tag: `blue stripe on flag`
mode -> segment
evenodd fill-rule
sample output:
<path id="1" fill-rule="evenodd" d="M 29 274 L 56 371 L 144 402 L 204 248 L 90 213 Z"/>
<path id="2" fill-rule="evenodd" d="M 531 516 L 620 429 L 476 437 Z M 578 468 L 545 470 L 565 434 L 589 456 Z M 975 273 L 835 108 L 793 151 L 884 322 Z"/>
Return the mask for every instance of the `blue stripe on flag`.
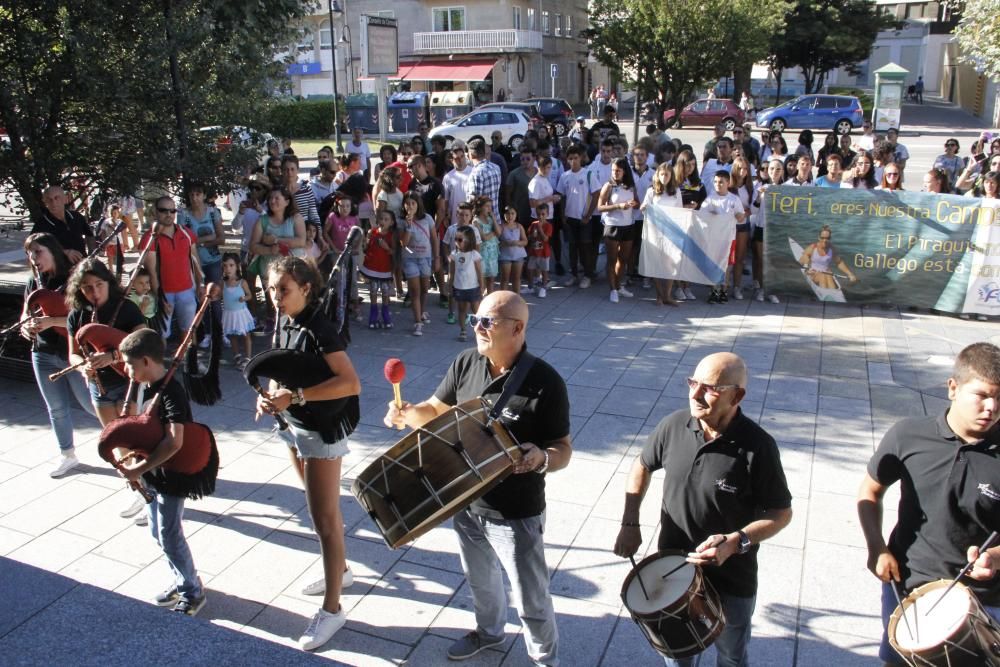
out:
<path id="1" fill-rule="evenodd" d="M 655 206 L 646 206 L 646 219 L 652 221 L 667 240 L 681 250 L 686 260 L 691 261 L 700 272 L 713 284 L 720 284 L 724 282 L 725 276 L 725 269 L 717 264 L 708 256 L 697 242 L 693 239 L 679 226 Z"/>

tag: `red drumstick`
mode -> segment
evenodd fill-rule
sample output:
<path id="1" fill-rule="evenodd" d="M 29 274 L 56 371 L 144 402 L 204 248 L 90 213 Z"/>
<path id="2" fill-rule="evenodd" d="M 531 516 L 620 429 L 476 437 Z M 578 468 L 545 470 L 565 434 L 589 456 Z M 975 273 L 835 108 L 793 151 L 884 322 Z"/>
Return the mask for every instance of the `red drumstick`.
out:
<path id="1" fill-rule="evenodd" d="M 389 358 L 385 364 L 384 369 L 384 375 L 387 381 L 391 383 L 393 387 L 395 404 L 397 409 L 402 409 L 402 402 L 400 385 L 405 377 L 405 366 L 401 360 L 397 358 Z"/>

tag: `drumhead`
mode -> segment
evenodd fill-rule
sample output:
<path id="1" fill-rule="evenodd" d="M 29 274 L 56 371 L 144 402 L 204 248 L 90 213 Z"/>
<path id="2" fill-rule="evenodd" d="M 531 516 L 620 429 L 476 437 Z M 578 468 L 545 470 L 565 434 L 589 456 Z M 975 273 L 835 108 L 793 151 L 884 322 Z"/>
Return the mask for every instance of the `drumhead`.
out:
<path id="1" fill-rule="evenodd" d="M 942 599 L 947 586 L 947 582 L 935 582 L 918 588 L 903 601 L 905 621 L 901 618 L 895 627 L 895 642 L 900 649 L 907 651 L 918 651 L 936 647 L 954 635 L 965 622 L 970 610 L 970 591 L 959 583 Z M 929 615 L 927 611 L 941 600 Z M 906 622 L 913 631 L 911 635 Z M 934 588 L 926 590 L 929 586 Z"/>
<path id="2" fill-rule="evenodd" d="M 626 591 L 626 605 L 631 612 L 639 614 L 650 614 L 664 609 L 680 598 L 690 588 L 695 576 L 695 567 L 686 561 L 684 555 L 666 555 L 654 560 L 640 565 L 635 571 Z M 683 566 L 664 580 L 663 575 L 683 564 Z"/>

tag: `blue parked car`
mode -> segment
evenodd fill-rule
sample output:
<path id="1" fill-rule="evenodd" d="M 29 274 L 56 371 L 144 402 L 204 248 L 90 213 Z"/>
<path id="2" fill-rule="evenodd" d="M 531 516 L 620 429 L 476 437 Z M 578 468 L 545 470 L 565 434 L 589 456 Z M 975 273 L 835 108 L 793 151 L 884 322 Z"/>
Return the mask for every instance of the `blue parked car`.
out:
<path id="1" fill-rule="evenodd" d="M 760 111 L 756 117 L 756 126 L 782 132 L 785 128 L 831 130 L 838 134 L 848 134 L 853 128 L 862 126 L 863 118 L 863 110 L 858 98 L 851 96 L 829 95 L 803 95 L 777 106 Z"/>

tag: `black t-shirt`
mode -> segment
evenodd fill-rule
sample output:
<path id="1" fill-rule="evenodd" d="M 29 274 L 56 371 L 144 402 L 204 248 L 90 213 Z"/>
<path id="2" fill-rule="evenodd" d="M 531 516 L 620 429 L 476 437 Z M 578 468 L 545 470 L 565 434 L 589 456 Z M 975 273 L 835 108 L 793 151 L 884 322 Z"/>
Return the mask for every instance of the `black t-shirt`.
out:
<path id="1" fill-rule="evenodd" d="M 888 486 L 897 481 L 901 483 L 897 523 L 889 538 L 889 548 L 898 561 L 907 590 L 940 579 L 951 579 L 967 564 L 967 547 L 981 545 L 992 531 L 1000 529 L 1000 429 L 994 428 L 984 441 L 966 444 L 950 429 L 944 412 L 938 416 L 906 418 L 894 425 L 884 436 L 868 465 L 868 474 L 881 485 Z M 1000 577 L 986 582 L 963 579 L 985 605 L 1000 606 Z"/>
<path id="2" fill-rule="evenodd" d="M 334 325 L 316 306 L 308 306 L 291 320 L 283 314 L 279 322 L 277 348 L 295 350 L 316 356 L 316 365 L 326 365 L 323 355 L 346 350 L 346 342 Z M 286 411 L 285 416 L 290 424 L 305 430 L 317 431 L 316 425 L 303 421 L 309 411 L 294 409 L 294 407 Z M 328 438 L 327 442 L 334 442 Z M 317 402 L 312 402 L 314 407 Z"/>
<path id="3" fill-rule="evenodd" d="M 698 209 L 707 197 L 707 192 L 705 187 L 701 182 L 696 186 L 686 181 L 679 188 L 681 194 L 682 204 L 686 207 L 694 203 Z"/>
<path id="4" fill-rule="evenodd" d="M 158 392 L 162 392 L 158 412 L 160 421 L 164 428 L 163 437 L 165 437 L 170 424 L 180 424 L 185 425 L 192 422 L 193 418 L 189 400 L 184 388 L 175 375 L 170 381 L 164 385 L 163 378 L 147 386 L 144 394 L 150 401 Z M 146 483 L 158 491 L 170 495 L 178 495 L 173 487 L 177 484 L 174 480 L 178 474 L 163 467 L 159 467 L 142 475 Z"/>
<path id="5" fill-rule="evenodd" d="M 437 210 L 437 201 L 444 198 L 444 191 L 441 182 L 437 179 L 428 175 L 423 181 L 411 180 L 409 190 L 420 195 L 423 203 L 426 214 L 434 218 Z"/>
<path id="6" fill-rule="evenodd" d="M 519 443 L 529 442 L 541 447 L 546 443 L 566 437 L 570 433 L 569 402 L 565 384 L 559 373 L 543 360 L 537 358 L 520 387 L 504 408 L 500 420 Z M 494 403 L 499 396 L 509 372 L 494 379 L 490 377 L 487 359 L 473 347 L 461 353 L 451 365 L 435 393 L 436 398 L 450 407 L 481 396 Z M 511 475 L 472 505 L 472 511 L 483 510 L 498 512 L 507 520 L 536 516 L 545 510 L 544 475 L 533 473 Z"/>
<path id="7" fill-rule="evenodd" d="M 47 211 L 43 211 L 41 218 L 35 221 L 30 233 L 48 233 L 54 235 L 65 250 L 76 250 L 86 255 L 87 251 L 85 238 L 93 238 L 93 231 L 83 216 L 66 208 L 64 222 L 56 219 Z"/>
<path id="8" fill-rule="evenodd" d="M 95 319 L 93 308 L 77 309 L 71 310 L 67 318 L 67 329 L 69 337 L 74 337 L 77 331 L 86 324 L 95 323 L 107 324 L 113 316 L 118 304 L 118 300 L 110 299 L 97 311 Z M 124 298 L 113 327 L 125 332 L 131 332 L 138 327 L 146 325 L 146 321 L 136 303 Z M 98 369 L 98 377 L 105 388 L 121 386 L 128 381 L 110 367 Z"/>
<path id="9" fill-rule="evenodd" d="M 786 509 L 791 506 L 791 499 L 776 443 L 770 435 L 740 411 L 720 437 L 706 443 L 699 421 L 686 410 L 680 410 L 663 419 L 650 437 L 641 454 L 642 465 L 649 470 L 665 469 L 658 548 L 691 551 L 710 535 L 734 532 L 756 519 L 760 510 Z M 747 554 L 731 556 L 722 566 L 704 567 L 705 575 L 720 592 L 739 597 L 752 597 L 757 590 L 757 553 L 760 546 L 755 544 Z"/>
<path id="10" fill-rule="evenodd" d="M 38 352 L 56 355 L 65 360 L 68 356 L 68 348 L 66 338 L 57 333 L 54 328 L 49 328 L 37 334 L 32 343 L 32 349 Z M 65 285 L 67 277 L 43 277 L 40 288 L 60 291 Z M 34 291 L 39 288 L 38 282 L 33 278 L 28 281 L 24 294 L 25 300 Z"/>
<path id="11" fill-rule="evenodd" d="M 348 197 L 357 205 L 364 199 L 369 191 L 369 187 L 367 182 L 363 173 L 359 172 L 350 176 L 338 187 L 337 192 Z"/>

